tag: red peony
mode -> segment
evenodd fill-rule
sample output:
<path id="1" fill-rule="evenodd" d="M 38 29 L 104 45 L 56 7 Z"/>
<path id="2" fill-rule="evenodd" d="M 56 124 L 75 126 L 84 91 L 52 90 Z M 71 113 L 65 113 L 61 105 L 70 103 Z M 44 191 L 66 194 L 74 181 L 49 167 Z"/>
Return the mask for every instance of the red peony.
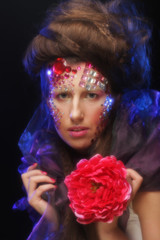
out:
<path id="1" fill-rule="evenodd" d="M 127 172 L 123 163 L 119 161 L 113 156 L 108 156 L 103 158 L 101 155 L 97 154 L 89 160 L 85 159 L 80 160 L 77 165 L 77 169 L 65 178 L 65 183 L 68 189 L 68 197 L 70 201 L 70 206 L 76 217 L 78 222 L 82 224 L 88 224 L 95 221 L 112 222 L 114 217 L 122 215 L 127 206 L 127 203 L 130 198 L 131 192 L 131 185 L 127 182 L 126 177 Z"/>

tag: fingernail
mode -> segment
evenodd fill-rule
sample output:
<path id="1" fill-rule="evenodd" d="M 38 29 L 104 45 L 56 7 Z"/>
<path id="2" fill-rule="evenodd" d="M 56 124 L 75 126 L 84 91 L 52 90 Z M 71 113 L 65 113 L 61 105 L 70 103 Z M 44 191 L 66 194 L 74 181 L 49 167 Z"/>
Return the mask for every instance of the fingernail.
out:
<path id="1" fill-rule="evenodd" d="M 43 171 L 40 172 L 44 175 L 47 175 L 47 172 Z"/>
<path id="2" fill-rule="evenodd" d="M 51 179 L 51 180 L 54 184 L 56 181 L 56 180 L 52 178 Z"/>

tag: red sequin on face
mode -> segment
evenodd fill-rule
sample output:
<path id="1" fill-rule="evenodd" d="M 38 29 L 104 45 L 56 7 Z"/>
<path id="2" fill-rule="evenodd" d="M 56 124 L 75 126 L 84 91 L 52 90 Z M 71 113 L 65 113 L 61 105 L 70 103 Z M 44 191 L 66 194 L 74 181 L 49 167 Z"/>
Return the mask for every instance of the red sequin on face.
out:
<path id="1" fill-rule="evenodd" d="M 69 73 L 71 72 L 71 67 L 69 66 L 68 65 L 65 69 L 66 72 Z"/>
<path id="2" fill-rule="evenodd" d="M 87 68 L 93 68 L 92 64 L 89 62 L 87 62 L 86 65 Z"/>
<path id="3" fill-rule="evenodd" d="M 53 71 L 54 73 L 59 75 L 64 73 L 66 69 L 66 65 L 65 67 L 63 59 L 60 58 L 58 59 L 54 62 L 53 69 Z"/>
<path id="4" fill-rule="evenodd" d="M 74 68 L 72 71 L 73 74 L 76 74 L 77 72 L 76 68 L 75 70 Z"/>
<path id="5" fill-rule="evenodd" d="M 65 79 L 69 79 L 70 75 L 69 77 L 69 74 L 65 74 L 64 77 Z"/>

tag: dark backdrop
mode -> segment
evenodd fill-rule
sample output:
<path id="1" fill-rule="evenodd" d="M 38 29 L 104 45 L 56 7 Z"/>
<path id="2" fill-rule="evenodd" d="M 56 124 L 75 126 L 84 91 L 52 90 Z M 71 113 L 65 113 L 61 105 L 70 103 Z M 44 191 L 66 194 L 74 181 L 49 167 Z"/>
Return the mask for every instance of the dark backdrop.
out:
<path id="1" fill-rule="evenodd" d="M 17 170 L 20 160 L 21 154 L 17 146 L 18 139 L 23 131 L 37 106 L 40 101 L 39 92 L 39 82 L 35 82 L 28 77 L 23 68 L 22 63 L 23 54 L 29 42 L 37 32 L 39 25 L 44 17 L 46 10 L 51 4 L 57 2 L 54 0 L 10 0 L 1 2 L 0 11 L 1 24 L 0 33 L 0 77 L 1 81 L 0 88 L 1 106 L 0 110 L 1 128 L 1 160 L 0 158 L 1 164 L 1 197 L 2 201 L 0 206 L 2 219 L 1 221 L 3 225 L 0 230 L 0 240 L 7 240 L 11 239 L 20 240 L 25 240 L 31 229 L 31 223 L 26 212 L 12 212 L 12 204 L 18 199 L 23 196 L 21 180 Z M 153 24 L 153 37 L 152 44 L 153 48 L 152 57 L 152 88 L 160 90 L 160 46 L 159 48 L 160 36 L 159 32 L 160 24 L 160 17 L 158 4 L 156 0 L 140 0 L 136 3 L 142 3 L 142 9 L 145 14 Z"/>

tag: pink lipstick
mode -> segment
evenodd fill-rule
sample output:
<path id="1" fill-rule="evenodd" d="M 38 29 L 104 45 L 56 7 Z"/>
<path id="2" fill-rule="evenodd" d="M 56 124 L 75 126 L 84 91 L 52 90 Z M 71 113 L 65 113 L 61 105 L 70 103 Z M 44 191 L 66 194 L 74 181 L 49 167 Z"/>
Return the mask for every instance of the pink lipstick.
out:
<path id="1" fill-rule="evenodd" d="M 76 126 L 72 127 L 68 129 L 70 136 L 77 138 L 75 137 L 81 137 L 85 136 L 88 132 L 89 128 L 81 126 Z"/>

